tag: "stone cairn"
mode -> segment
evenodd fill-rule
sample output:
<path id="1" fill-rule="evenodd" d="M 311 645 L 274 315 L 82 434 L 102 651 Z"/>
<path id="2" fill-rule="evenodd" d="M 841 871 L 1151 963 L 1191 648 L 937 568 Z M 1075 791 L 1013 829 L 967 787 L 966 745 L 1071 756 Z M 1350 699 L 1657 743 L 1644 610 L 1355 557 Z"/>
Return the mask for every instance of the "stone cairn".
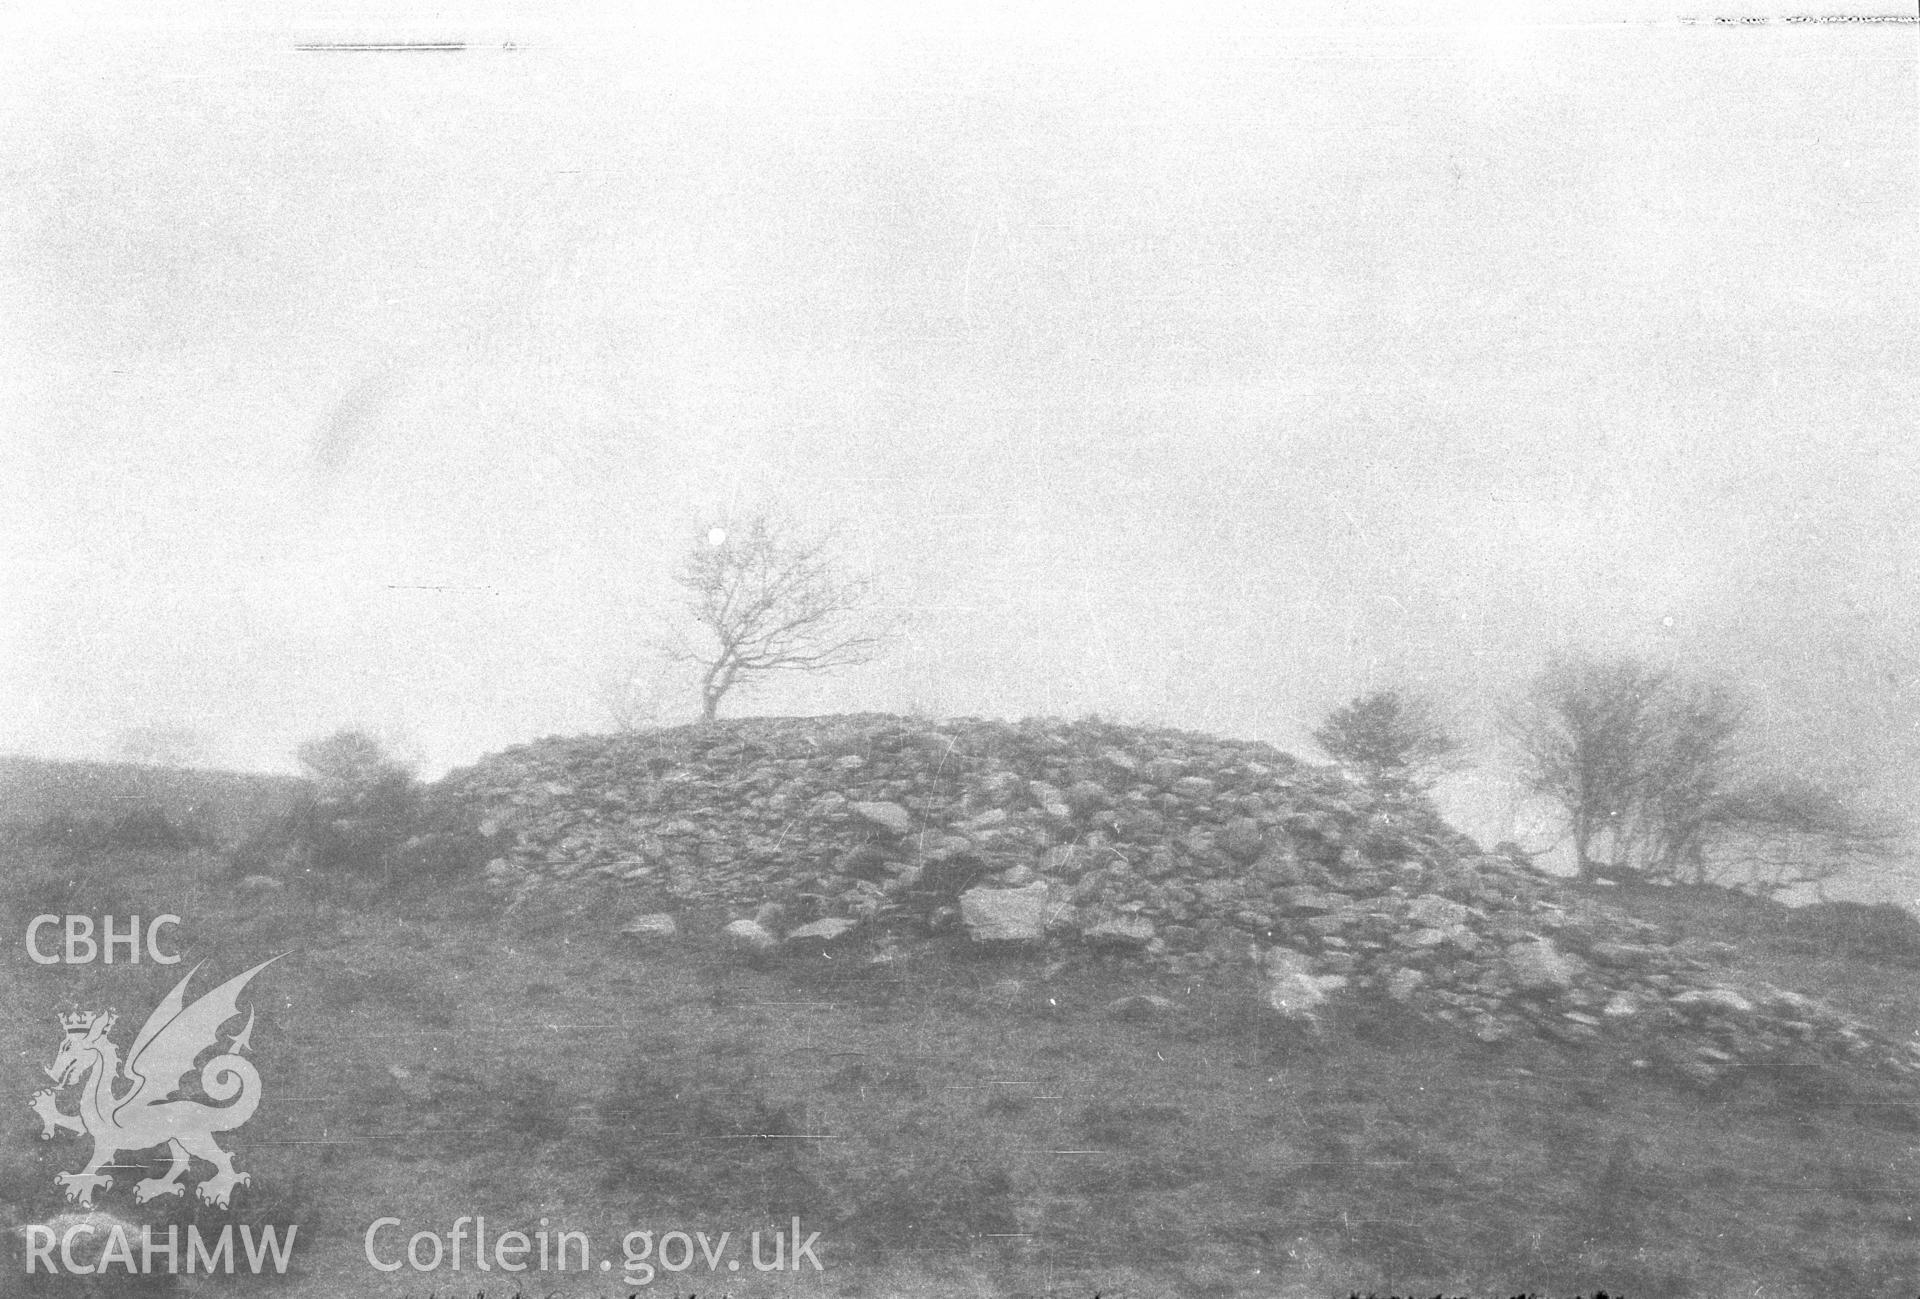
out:
<path id="1" fill-rule="evenodd" d="M 1666 1059 L 1705 1086 L 1745 1065 L 1819 1060 L 1908 1079 L 1920 1073 L 1920 1052 L 1796 993 L 1714 977 L 1734 953 L 1726 944 L 1676 945 L 1657 928 L 1576 896 L 1520 859 L 1484 853 L 1422 803 L 1383 799 L 1331 769 L 1305 764 L 1264 744 L 1088 721 L 939 721 L 862 715 L 819 719 L 752 719 L 617 736 L 552 738 L 511 749 L 451 775 L 437 788 L 495 848 L 489 884 L 515 896 L 591 878 L 617 881 L 633 898 L 627 931 L 641 937 L 676 933 L 675 912 L 726 910 L 731 939 L 752 948 L 960 928 L 981 944 L 1055 945 L 1126 957 L 1184 976 L 1252 961 L 1274 1012 L 1309 1022 L 1328 998 L 1371 991 L 1494 1043 L 1525 1033 L 1571 1042 L 1631 1037 L 1667 1043 Z"/>

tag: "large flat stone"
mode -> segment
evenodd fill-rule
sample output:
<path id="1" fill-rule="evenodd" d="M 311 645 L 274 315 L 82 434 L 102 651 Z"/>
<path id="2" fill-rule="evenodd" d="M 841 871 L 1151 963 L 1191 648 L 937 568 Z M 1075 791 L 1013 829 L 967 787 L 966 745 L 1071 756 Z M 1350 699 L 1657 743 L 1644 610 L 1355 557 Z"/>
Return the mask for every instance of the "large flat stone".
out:
<path id="1" fill-rule="evenodd" d="M 1152 921 L 1141 917 L 1123 917 L 1099 922 L 1082 930 L 1082 939 L 1093 946 L 1144 948 L 1155 938 L 1155 927 Z"/>
<path id="2" fill-rule="evenodd" d="M 663 913 L 654 913 L 637 917 L 621 928 L 622 935 L 639 938 L 672 938 L 678 935 L 678 926 L 673 916 Z"/>
<path id="3" fill-rule="evenodd" d="M 961 918 L 974 942 L 1027 942 L 1040 940 L 1045 934 L 1048 912 L 1048 886 L 1043 880 L 1018 888 L 974 888 L 960 895 Z"/>
<path id="4" fill-rule="evenodd" d="M 856 802 L 851 805 L 851 810 L 864 819 L 897 835 L 905 836 L 914 830 L 913 816 L 903 807 L 893 802 Z"/>
<path id="5" fill-rule="evenodd" d="M 1547 992 L 1563 990 L 1572 986 L 1576 967 L 1548 940 L 1535 940 L 1518 943 L 1506 950 L 1505 963 L 1508 975 L 1516 988 L 1531 992 Z"/>
<path id="6" fill-rule="evenodd" d="M 787 941 L 791 943 L 811 940 L 822 943 L 830 943 L 838 940 L 857 928 L 857 921 L 839 917 L 829 917 L 800 926 L 786 935 Z"/>
<path id="7" fill-rule="evenodd" d="M 725 928 L 724 932 L 729 941 L 738 947 L 754 951 L 768 951 L 778 946 L 779 940 L 754 920 L 741 919 L 730 922 Z"/>

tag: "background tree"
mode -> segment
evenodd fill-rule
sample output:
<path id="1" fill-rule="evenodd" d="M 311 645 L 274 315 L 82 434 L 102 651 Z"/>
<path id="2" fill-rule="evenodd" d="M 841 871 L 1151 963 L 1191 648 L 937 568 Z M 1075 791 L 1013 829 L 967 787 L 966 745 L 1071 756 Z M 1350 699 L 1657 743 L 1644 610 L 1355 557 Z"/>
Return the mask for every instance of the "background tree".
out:
<path id="1" fill-rule="evenodd" d="M 358 799 L 366 797 L 383 786 L 411 784 L 413 774 L 411 766 L 391 757 L 379 739 L 360 729 L 343 729 L 325 737 L 307 741 L 299 746 L 296 756 L 301 767 L 318 786 L 321 797 L 337 799 Z"/>
<path id="2" fill-rule="evenodd" d="M 1615 847 L 1615 866 L 1637 865 L 1646 872 L 1675 880 L 1691 874 L 1695 882 L 1705 883 L 1708 849 L 1739 824 L 1741 810 L 1740 791 L 1762 776 L 1745 742 L 1750 717 L 1746 704 L 1729 689 L 1716 683 L 1667 676 L 1649 711 L 1649 728 L 1642 757 L 1645 772 L 1623 819 Z"/>
<path id="3" fill-rule="evenodd" d="M 1650 787 L 1649 764 L 1655 750 L 1660 700 L 1669 683 L 1666 673 L 1632 660 L 1603 662 L 1576 655 L 1556 656 L 1532 684 L 1525 698 L 1501 720 L 1518 757 L 1521 774 L 1529 790 L 1556 803 L 1566 812 L 1581 879 L 1592 879 L 1605 865 L 1596 854 L 1604 847 L 1615 865 L 1630 835 L 1629 829 L 1643 792 Z"/>
<path id="4" fill-rule="evenodd" d="M 1458 761 L 1461 747 L 1429 700 L 1391 688 L 1359 696 L 1329 713 L 1312 737 L 1327 755 L 1356 771 L 1372 787 L 1390 793 L 1423 794 Z"/>
<path id="5" fill-rule="evenodd" d="M 362 730 L 344 729 L 300 745 L 295 756 L 315 786 L 311 794 L 289 813 L 284 824 L 264 837 L 271 843 L 291 848 L 301 870 L 384 872 L 391 878 L 396 864 L 395 851 L 418 831 L 423 792 L 411 765 L 391 756 L 379 739 Z"/>
<path id="6" fill-rule="evenodd" d="M 1642 877 L 1702 884 L 1728 872 L 1765 891 L 1829 877 L 1856 861 L 1893 852 L 1900 836 L 1891 821 L 1862 812 L 1841 794 L 1805 775 L 1781 776 L 1759 761 L 1748 742 L 1751 720 L 1745 703 L 1727 686 L 1684 676 L 1631 659 L 1599 660 L 1582 655 L 1557 655 L 1503 720 L 1529 790 L 1556 802 L 1566 814 L 1581 879 Z"/>
<path id="7" fill-rule="evenodd" d="M 689 595 L 685 608 L 699 630 L 698 645 L 679 640 L 663 647 L 671 658 L 699 665 L 702 719 L 712 721 L 727 694 L 777 672 L 818 672 L 870 662 L 883 648 L 889 634 L 874 616 L 872 580 L 854 571 L 834 553 L 832 534 L 808 538 L 782 516 L 761 511 L 731 526 L 711 527 L 691 548 L 676 579 Z"/>
<path id="8" fill-rule="evenodd" d="M 1895 818 L 1860 807 L 1826 785 L 1804 777 L 1770 775 L 1758 778 L 1728 796 L 1720 830 L 1725 862 L 1718 871 L 1757 892 L 1768 894 L 1801 884 L 1819 884 L 1853 867 L 1886 861 L 1900 854 L 1906 835 Z M 1713 865 L 1703 858 L 1698 864 L 1694 882 L 1705 883 L 1714 875 Z"/>

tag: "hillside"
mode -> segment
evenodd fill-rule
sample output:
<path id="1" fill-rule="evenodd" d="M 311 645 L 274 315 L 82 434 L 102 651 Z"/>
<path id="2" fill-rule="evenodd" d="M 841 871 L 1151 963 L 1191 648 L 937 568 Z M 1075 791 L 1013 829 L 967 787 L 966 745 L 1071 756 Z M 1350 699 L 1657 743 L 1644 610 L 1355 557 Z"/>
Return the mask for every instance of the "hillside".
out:
<path id="1" fill-rule="evenodd" d="M 187 836 L 230 845 L 293 804 L 305 782 L 292 777 L 121 763 L 52 760 L 0 755 L 0 833 L 47 837 L 96 838 L 127 816 L 154 812 Z"/>

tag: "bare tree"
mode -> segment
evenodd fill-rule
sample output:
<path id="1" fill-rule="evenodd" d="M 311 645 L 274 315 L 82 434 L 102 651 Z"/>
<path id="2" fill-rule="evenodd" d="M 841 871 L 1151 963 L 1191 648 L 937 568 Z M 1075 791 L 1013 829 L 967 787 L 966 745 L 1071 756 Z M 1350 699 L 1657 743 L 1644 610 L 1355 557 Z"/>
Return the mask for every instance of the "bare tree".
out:
<path id="1" fill-rule="evenodd" d="M 1714 874 L 1765 895 L 1806 883 L 1817 886 L 1854 866 L 1883 862 L 1899 854 L 1906 836 L 1894 817 L 1861 808 L 1826 785 L 1805 777 L 1765 776 L 1736 791 L 1725 800 L 1715 854 L 1699 861 L 1695 882 L 1706 883 Z"/>
<path id="2" fill-rule="evenodd" d="M 1729 689 L 1716 683 L 1668 677 L 1651 712 L 1651 725 L 1642 757 L 1644 772 L 1621 841 L 1615 845 L 1614 865 L 1624 867 L 1635 861 L 1644 872 L 1676 880 L 1690 874 L 1696 883 L 1704 883 L 1708 847 L 1739 824 L 1742 810 L 1736 794 L 1757 779 L 1755 761 L 1744 743 L 1749 716 L 1746 704 Z"/>
<path id="3" fill-rule="evenodd" d="M 885 646 L 889 632 L 873 615 L 873 580 L 852 570 L 834 553 L 832 534 L 808 538 L 781 515 L 761 511 L 734 525 L 710 528 L 691 548 L 676 579 L 689 595 L 685 609 L 702 633 L 697 647 L 678 640 L 662 647 L 672 659 L 696 663 L 701 669 L 702 720 L 713 720 L 726 695 L 776 672 L 819 672 L 871 662 Z"/>
<path id="4" fill-rule="evenodd" d="M 1649 767 L 1660 727 L 1659 706 L 1670 679 L 1666 673 L 1631 660 L 1604 662 L 1577 655 L 1560 655 L 1551 660 L 1518 706 L 1507 712 L 1502 725 L 1519 758 L 1522 776 L 1530 790 L 1557 803 L 1566 812 L 1581 878 L 1591 879 L 1608 865 L 1620 866 L 1627 855 L 1642 794 L 1651 784 Z M 1613 862 L 1603 864 L 1595 854 L 1605 846 Z"/>
<path id="5" fill-rule="evenodd" d="M 1701 884 L 1731 868 L 1763 892 L 1827 878 L 1853 862 L 1887 854 L 1900 838 L 1891 822 L 1861 812 L 1835 790 L 1805 776 L 1782 777 L 1763 766 L 1748 747 L 1749 713 L 1744 701 L 1724 685 L 1689 678 L 1630 659 L 1602 660 L 1564 654 L 1553 659 L 1504 722 L 1530 790 L 1557 802 L 1566 813 L 1582 880 L 1644 878 Z"/>
<path id="6" fill-rule="evenodd" d="M 1457 765 L 1461 746 L 1429 699 L 1391 688 L 1360 696 L 1331 711 L 1312 737 L 1329 756 L 1358 772 L 1369 785 L 1385 793 L 1426 794 L 1438 778 Z"/>

